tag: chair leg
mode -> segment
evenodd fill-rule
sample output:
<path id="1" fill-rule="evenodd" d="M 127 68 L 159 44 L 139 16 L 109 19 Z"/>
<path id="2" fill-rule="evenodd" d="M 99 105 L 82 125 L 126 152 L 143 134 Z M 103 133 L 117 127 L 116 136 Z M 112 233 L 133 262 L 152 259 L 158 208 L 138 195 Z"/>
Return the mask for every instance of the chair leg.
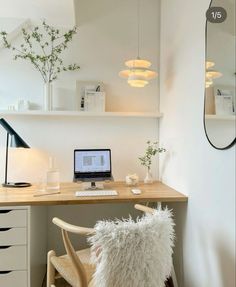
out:
<path id="1" fill-rule="evenodd" d="M 52 257 L 56 255 L 54 251 L 52 250 L 48 252 L 47 259 L 47 287 L 49 287 L 54 286 L 55 282 L 55 269 L 52 263 L 51 262 L 51 257 Z"/>

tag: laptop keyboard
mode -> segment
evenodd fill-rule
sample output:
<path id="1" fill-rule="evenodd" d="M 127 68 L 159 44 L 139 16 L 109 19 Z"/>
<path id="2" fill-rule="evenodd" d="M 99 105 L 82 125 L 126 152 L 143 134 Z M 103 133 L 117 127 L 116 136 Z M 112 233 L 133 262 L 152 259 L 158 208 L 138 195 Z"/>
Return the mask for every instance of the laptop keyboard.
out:
<path id="1" fill-rule="evenodd" d="M 91 190 L 89 191 L 79 191 L 75 192 L 75 196 L 79 197 L 102 196 L 117 196 L 118 194 L 116 190 Z"/>

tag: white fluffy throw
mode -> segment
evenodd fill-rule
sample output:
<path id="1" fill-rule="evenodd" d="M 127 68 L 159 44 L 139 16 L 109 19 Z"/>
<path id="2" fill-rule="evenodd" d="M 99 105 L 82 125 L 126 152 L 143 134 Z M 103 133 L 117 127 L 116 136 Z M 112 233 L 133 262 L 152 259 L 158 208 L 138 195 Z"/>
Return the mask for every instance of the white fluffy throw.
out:
<path id="1" fill-rule="evenodd" d="M 96 265 L 96 271 L 94 275 L 95 287 L 164 287 L 164 282 L 170 274 L 172 266 L 172 249 L 174 245 L 174 225 L 171 211 L 166 210 L 156 210 L 153 215 L 146 215 L 134 222 L 131 218 L 123 221 L 117 220 L 115 222 L 109 221 L 101 221 L 97 223 L 95 227 L 96 231 L 95 235 L 88 238 L 93 250 L 92 260 Z"/>

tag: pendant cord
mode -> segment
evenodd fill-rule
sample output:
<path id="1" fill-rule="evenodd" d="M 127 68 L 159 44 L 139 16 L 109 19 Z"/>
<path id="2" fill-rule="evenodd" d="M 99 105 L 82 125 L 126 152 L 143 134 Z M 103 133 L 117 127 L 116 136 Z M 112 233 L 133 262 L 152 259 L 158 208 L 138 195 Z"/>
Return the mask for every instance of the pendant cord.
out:
<path id="1" fill-rule="evenodd" d="M 137 23 L 138 21 L 137 30 L 137 35 L 138 43 L 138 47 L 137 56 L 138 54 L 137 58 L 140 59 L 140 0 L 137 0 Z"/>

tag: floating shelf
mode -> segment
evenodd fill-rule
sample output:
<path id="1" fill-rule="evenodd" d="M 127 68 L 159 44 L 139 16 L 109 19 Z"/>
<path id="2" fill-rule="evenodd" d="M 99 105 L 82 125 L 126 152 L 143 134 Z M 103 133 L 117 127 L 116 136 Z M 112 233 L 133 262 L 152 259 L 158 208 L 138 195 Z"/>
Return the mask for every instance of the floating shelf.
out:
<path id="1" fill-rule="evenodd" d="M 164 115 L 162 113 L 154 112 L 91 112 L 71 111 L 42 111 L 38 110 L 30 111 L 16 111 L 0 110 L 0 116 L 63 116 L 82 117 L 126 117 L 147 118 L 160 118 Z"/>
<path id="2" fill-rule="evenodd" d="M 218 120 L 231 121 L 235 121 L 236 119 L 235 115 L 211 115 L 209 114 L 204 117 L 208 120 Z"/>

